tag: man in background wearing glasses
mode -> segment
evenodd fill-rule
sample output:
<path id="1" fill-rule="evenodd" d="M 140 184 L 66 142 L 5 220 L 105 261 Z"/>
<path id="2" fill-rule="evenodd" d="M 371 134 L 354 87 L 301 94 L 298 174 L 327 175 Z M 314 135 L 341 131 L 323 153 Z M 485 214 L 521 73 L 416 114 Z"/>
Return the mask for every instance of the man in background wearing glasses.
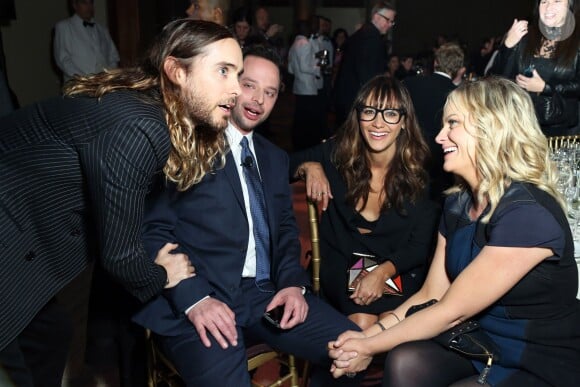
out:
<path id="1" fill-rule="evenodd" d="M 386 70 L 387 52 L 383 37 L 395 24 L 396 10 L 390 2 L 380 1 L 372 8 L 370 21 L 366 23 L 349 38 L 345 44 L 343 59 L 335 84 L 334 97 L 337 127 L 341 125 L 346 119 L 349 110 L 360 87 L 374 76 L 382 73 Z"/>

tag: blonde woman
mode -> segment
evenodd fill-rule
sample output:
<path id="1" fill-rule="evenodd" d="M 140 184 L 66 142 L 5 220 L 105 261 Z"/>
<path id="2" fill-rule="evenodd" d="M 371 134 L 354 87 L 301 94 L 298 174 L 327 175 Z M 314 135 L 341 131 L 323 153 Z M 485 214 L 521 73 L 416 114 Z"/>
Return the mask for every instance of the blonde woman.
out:
<path id="1" fill-rule="evenodd" d="M 479 385 L 504 386 L 576 386 L 580 381 L 580 305 L 575 297 L 578 285 L 577 270 L 573 256 L 573 242 L 561 199 L 555 188 L 555 173 L 549 158 L 549 148 L 537 122 L 529 95 L 513 82 L 496 77 L 462 85 L 450 94 L 445 106 L 443 127 L 437 137 L 445 155 L 444 169 L 455 174 L 461 182 L 449 190 L 440 227 L 435 255 L 424 286 L 401 306 L 362 333 L 346 332 L 329 345 L 329 355 L 335 359 L 332 371 L 335 376 L 365 370 L 374 354 L 388 351 L 383 386 L 474 386 Z M 476 320 L 480 323 L 479 333 L 486 336 L 486 345 L 495 355 L 490 362 L 470 358 L 429 339 L 467 320 Z M 407 316 L 411 306 L 424 304 L 428 300 L 439 301 Z"/>

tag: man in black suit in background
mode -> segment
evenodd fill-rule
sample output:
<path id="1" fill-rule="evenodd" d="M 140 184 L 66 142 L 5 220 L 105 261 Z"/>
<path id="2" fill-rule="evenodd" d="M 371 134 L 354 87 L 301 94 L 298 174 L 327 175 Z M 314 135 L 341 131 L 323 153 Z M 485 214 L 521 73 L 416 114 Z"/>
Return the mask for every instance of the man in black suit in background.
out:
<path id="1" fill-rule="evenodd" d="M 61 310 L 54 300 L 54 295 L 87 267 L 92 257 L 98 255 L 104 268 L 141 301 L 146 301 L 174 287 L 179 282 L 194 275 L 188 257 L 172 251 L 178 246 L 170 243 L 160 247 L 153 261 L 145 254 L 140 235 L 145 197 L 158 176 L 175 182 L 180 190 L 184 190 L 201 180 L 225 151 L 224 130 L 240 89 L 238 79 L 243 63 L 239 45 L 227 29 L 214 23 L 183 19 L 169 23 L 159 35 L 144 63 L 139 67 L 113 70 L 74 80 L 65 87 L 65 96 L 50 99 L 20 110 L 0 119 L 0 301 L 0 372 L 16 386 L 60 386 L 64 366 L 69 328 Z"/>
<path id="2" fill-rule="evenodd" d="M 345 120 L 357 93 L 362 86 L 373 77 L 386 71 L 387 59 L 387 51 L 383 37 L 395 24 L 396 11 L 393 5 L 386 1 L 379 1 L 372 9 L 370 22 L 366 23 L 349 38 L 345 44 L 342 62 L 335 82 L 334 99 L 337 126 L 341 125 Z"/>
<path id="3" fill-rule="evenodd" d="M 452 81 L 464 67 L 464 51 L 455 43 L 445 43 L 438 48 L 435 54 L 433 74 L 426 76 L 407 77 L 403 82 L 407 88 L 411 96 L 419 122 L 431 151 L 431 160 L 429 165 L 430 185 L 430 198 L 441 204 L 442 192 L 452 184 L 453 180 L 452 174 L 443 171 L 443 156 L 441 146 L 435 142 L 435 137 L 439 132 L 442 126 L 442 112 L 447 96 L 456 86 Z"/>

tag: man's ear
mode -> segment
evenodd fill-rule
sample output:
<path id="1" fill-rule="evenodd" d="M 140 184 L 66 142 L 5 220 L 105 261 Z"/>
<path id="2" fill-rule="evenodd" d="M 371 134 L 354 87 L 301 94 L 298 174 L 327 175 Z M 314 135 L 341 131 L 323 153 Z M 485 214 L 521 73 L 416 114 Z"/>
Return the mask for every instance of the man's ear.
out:
<path id="1" fill-rule="evenodd" d="M 166 75 L 172 83 L 181 86 L 185 79 L 186 75 L 184 70 L 182 66 L 177 59 L 169 55 L 165 60 L 163 64 L 163 69 Z"/>
<path id="2" fill-rule="evenodd" d="M 225 25 L 225 20 L 224 16 L 223 11 L 220 7 L 216 7 L 213 11 L 213 20 L 218 24 Z"/>

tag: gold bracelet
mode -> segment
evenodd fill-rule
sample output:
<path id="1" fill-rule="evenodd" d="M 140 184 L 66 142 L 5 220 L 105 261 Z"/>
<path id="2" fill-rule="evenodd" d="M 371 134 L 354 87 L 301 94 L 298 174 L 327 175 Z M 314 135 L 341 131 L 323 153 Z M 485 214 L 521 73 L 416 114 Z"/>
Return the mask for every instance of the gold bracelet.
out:
<path id="1" fill-rule="evenodd" d="M 379 326 L 383 332 L 384 331 L 386 330 L 386 329 L 384 325 L 380 322 L 380 320 L 375 323 L 375 324 Z"/>
<path id="2" fill-rule="evenodd" d="M 399 323 L 401 321 L 397 315 L 393 312 L 389 312 L 385 314 L 389 315 L 393 315 Z"/>

